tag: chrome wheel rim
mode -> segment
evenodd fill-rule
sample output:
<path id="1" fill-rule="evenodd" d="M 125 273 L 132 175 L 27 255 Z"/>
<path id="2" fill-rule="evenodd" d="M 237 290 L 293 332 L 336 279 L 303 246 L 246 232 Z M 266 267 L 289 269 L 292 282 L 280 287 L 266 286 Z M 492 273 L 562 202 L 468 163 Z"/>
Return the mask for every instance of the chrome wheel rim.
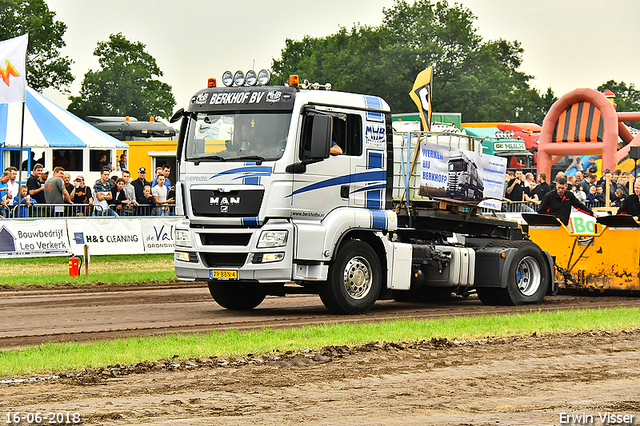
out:
<path id="1" fill-rule="evenodd" d="M 344 271 L 344 283 L 347 294 L 352 298 L 358 300 L 362 299 L 368 295 L 371 289 L 373 280 L 370 263 L 363 257 L 358 256 L 351 259 L 346 265 Z"/>
<path id="2" fill-rule="evenodd" d="M 537 292 L 541 284 L 541 278 L 542 276 L 540 266 L 536 259 L 530 256 L 526 256 L 519 262 L 516 273 L 516 283 L 519 290 L 524 296 L 532 296 Z"/>

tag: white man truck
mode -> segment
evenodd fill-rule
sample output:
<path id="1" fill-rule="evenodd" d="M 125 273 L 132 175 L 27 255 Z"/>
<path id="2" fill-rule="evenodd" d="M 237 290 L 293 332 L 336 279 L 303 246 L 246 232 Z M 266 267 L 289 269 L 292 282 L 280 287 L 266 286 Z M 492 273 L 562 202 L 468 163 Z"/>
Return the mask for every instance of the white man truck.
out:
<path id="1" fill-rule="evenodd" d="M 297 87 L 294 79 L 286 86 L 235 85 L 202 89 L 193 96 L 186 111 L 182 109 L 173 116 L 172 122 L 182 119 L 178 149 L 177 214 L 185 216 L 175 229 L 175 271 L 180 280 L 207 281 L 211 295 L 220 306 L 233 310 L 254 309 L 267 295 L 318 294 L 327 309 L 340 314 L 366 313 L 379 298 L 413 302 L 475 291 L 485 304 L 512 304 L 537 303 L 554 290 L 552 257 L 526 238 L 517 223 L 479 215 L 477 209 L 431 200 L 412 201 L 408 183 L 416 174 L 407 167 L 416 146 L 393 137 L 390 106 L 379 97 Z M 342 154 L 332 155 L 337 144 Z"/>

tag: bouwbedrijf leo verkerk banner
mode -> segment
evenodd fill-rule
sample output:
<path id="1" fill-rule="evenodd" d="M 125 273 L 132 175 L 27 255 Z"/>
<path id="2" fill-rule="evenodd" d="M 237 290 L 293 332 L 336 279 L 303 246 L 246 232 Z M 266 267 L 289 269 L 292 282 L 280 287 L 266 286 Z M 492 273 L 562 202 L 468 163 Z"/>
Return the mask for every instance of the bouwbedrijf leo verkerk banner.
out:
<path id="1" fill-rule="evenodd" d="M 66 220 L 50 220 L 38 220 L 16 221 L 4 220 L 0 222 L 0 256 L 15 256 L 17 257 L 30 256 L 66 255 L 70 254 L 69 241 L 67 235 Z"/>
<path id="2" fill-rule="evenodd" d="M 421 145 L 420 160 L 421 174 L 419 194 L 426 197 L 442 199 L 473 205 L 480 207 L 500 210 L 502 205 L 503 189 L 507 162 L 504 158 L 432 144 L 423 141 Z"/>

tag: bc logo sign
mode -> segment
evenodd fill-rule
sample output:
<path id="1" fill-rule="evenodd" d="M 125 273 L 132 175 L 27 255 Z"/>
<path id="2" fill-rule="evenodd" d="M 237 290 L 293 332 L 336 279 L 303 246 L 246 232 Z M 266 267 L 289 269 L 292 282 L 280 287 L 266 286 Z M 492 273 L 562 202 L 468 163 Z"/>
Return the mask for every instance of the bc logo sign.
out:
<path id="1" fill-rule="evenodd" d="M 386 131 L 384 126 L 374 125 L 366 126 L 365 133 L 365 137 L 368 142 L 379 143 L 384 143 Z"/>

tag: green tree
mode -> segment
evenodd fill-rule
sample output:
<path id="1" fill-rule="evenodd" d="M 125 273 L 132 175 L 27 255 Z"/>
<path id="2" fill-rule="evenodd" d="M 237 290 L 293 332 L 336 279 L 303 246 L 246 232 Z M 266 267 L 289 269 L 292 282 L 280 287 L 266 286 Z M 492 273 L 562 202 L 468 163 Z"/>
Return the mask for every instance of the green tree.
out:
<path id="1" fill-rule="evenodd" d="M 68 110 L 81 117 L 89 115 L 134 116 L 139 118 L 156 117 L 169 118 L 176 103 L 171 90 L 171 86 L 156 79 L 163 75 L 154 58 L 145 51 L 145 45 L 140 42 L 130 42 L 121 33 L 109 35 L 109 40 L 99 42 L 93 54 L 99 58 L 100 71 L 89 70 L 84 76 L 79 96 L 71 96 Z"/>
<path id="2" fill-rule="evenodd" d="M 66 45 L 62 38 L 67 28 L 66 24 L 55 20 L 55 12 L 50 11 L 44 0 L 1 0 L 0 5 L 0 40 L 4 40 L 24 34 L 29 32 L 29 39 L 26 64 L 27 70 L 26 78 L 29 86 L 36 90 L 41 91 L 46 88 L 53 88 L 65 92 L 74 79 L 70 71 L 70 65 L 74 62 L 67 57 L 60 54 L 60 49 Z"/>
<path id="3" fill-rule="evenodd" d="M 601 92 L 605 92 L 610 89 L 615 95 L 614 101 L 617 105 L 616 110 L 622 112 L 631 112 L 640 111 L 640 91 L 636 90 L 634 84 L 632 83 L 628 85 L 623 81 L 619 83 L 614 80 L 609 80 L 598 87 L 597 90 Z"/>
<path id="4" fill-rule="evenodd" d="M 312 81 L 332 82 L 334 89 L 382 96 L 394 110 L 401 113 L 417 109 L 408 94 L 418 73 L 429 66 L 434 64 L 433 95 L 433 111 L 461 112 L 465 121 L 543 121 L 545 101 L 536 90 L 529 85 L 530 76 L 520 71 L 523 50 L 519 42 L 502 40 L 484 42 L 474 26 L 475 17 L 470 10 L 455 2 L 451 7 L 446 1 L 417 0 L 411 4 L 403 0 L 396 0 L 391 8 L 383 10 L 383 23 L 376 27 L 354 25 L 351 30 L 342 28 L 335 34 L 320 38 L 305 37 L 302 41 L 286 40 L 280 59 L 274 59 L 272 66 L 276 80 L 283 79 L 290 74 L 297 74 Z"/>

